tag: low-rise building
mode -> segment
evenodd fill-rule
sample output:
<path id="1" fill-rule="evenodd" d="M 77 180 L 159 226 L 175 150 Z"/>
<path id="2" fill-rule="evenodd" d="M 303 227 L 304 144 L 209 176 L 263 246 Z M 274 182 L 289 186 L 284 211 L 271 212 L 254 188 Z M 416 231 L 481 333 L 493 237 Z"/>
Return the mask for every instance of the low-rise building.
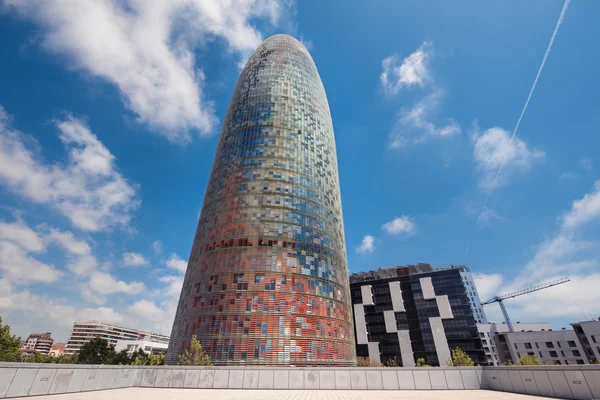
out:
<path id="1" fill-rule="evenodd" d="M 581 345 L 589 362 L 592 363 L 596 363 L 600 358 L 600 317 L 599 320 L 585 321 L 577 323 L 571 323 Z"/>
<path id="2" fill-rule="evenodd" d="M 116 346 L 118 340 L 126 339 L 129 340 L 141 340 L 147 337 L 151 341 L 168 344 L 169 340 L 169 336 L 133 329 L 120 327 L 98 321 L 90 321 L 83 323 L 74 323 L 71 335 L 65 347 L 65 354 L 73 354 L 79 351 L 84 344 L 95 338 L 102 338 L 107 340 L 111 345 Z"/>
<path id="3" fill-rule="evenodd" d="M 575 331 L 562 329 L 557 331 L 521 332 L 516 332 L 498 333 L 494 338 L 501 364 L 508 363 L 516 364 L 522 356 L 526 354 L 535 355 L 539 361 L 543 362 L 548 365 L 556 364 L 563 365 L 589 364 L 584 351 L 579 342 Z"/>
<path id="4" fill-rule="evenodd" d="M 494 337 L 499 333 L 506 333 L 510 331 L 506 323 L 497 324 L 499 323 L 487 323 L 485 324 L 478 324 L 477 327 L 482 343 L 488 365 L 492 366 L 496 366 L 500 365 L 500 359 L 495 344 Z M 513 324 L 513 329 L 517 332 L 542 331 L 552 331 L 552 326 L 550 322 L 535 323 L 525 323 L 517 322 Z"/>
<path id="5" fill-rule="evenodd" d="M 418 358 L 423 358 L 427 364 L 434 366 L 444 366 L 451 357 L 451 350 L 458 347 L 467 353 L 476 364 L 487 365 L 475 321 L 460 271 L 456 269 L 434 271 L 428 263 L 401 267 L 383 268 L 373 271 L 359 273 L 350 275 L 351 293 L 354 315 L 357 356 L 367 357 L 384 364 L 393 360 L 401 367 L 414 367 Z"/>
<path id="6" fill-rule="evenodd" d="M 150 338 L 145 338 L 141 340 L 117 340 L 115 347 L 115 351 L 119 352 L 125 349 L 129 355 L 138 352 L 140 349 L 146 353 L 157 354 L 166 354 L 168 347 L 168 343 L 153 341 L 150 340 Z"/>
<path id="7" fill-rule="evenodd" d="M 63 343 L 59 343 L 52 345 L 52 346 L 49 352 L 49 356 L 53 357 L 57 357 L 63 354 L 64 354 L 65 346 L 65 344 Z"/>
<path id="8" fill-rule="evenodd" d="M 23 344 L 21 350 L 26 354 L 31 354 L 38 353 L 48 355 L 52 346 L 54 341 L 51 336 L 51 332 L 47 332 L 43 333 L 31 333 Z"/>

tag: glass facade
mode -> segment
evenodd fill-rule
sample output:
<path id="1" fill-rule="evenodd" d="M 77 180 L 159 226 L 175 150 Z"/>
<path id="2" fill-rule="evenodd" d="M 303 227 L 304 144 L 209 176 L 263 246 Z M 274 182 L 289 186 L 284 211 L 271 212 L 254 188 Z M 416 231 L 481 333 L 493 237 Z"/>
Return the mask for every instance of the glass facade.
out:
<path id="1" fill-rule="evenodd" d="M 298 40 L 286 35 L 275 35 L 264 41 L 250 58 L 240 75 L 224 119 L 187 269 L 169 345 L 167 363 L 176 364 L 179 356 L 188 346 L 192 335 L 196 335 L 216 365 L 354 365 L 355 357 L 347 264 L 334 133 L 325 91 L 314 62 L 305 47 Z"/>
<path id="2" fill-rule="evenodd" d="M 432 329 L 432 320 L 440 317 L 442 313 L 438 301 L 426 298 L 422 284 L 424 278 L 430 278 L 432 287 L 437 298 L 447 296 L 452 316 L 442 319 L 442 345 L 450 351 L 459 347 L 471 357 L 475 364 L 488 365 L 460 272 L 458 269 L 424 272 L 424 263 L 416 266 L 392 268 L 351 275 L 351 295 L 353 304 L 364 304 L 364 286 L 370 286 L 369 290 L 372 295 L 372 304 L 364 305 L 364 322 L 369 342 L 378 348 L 378 354 L 374 355 L 367 344 L 357 344 L 357 356 L 366 357 L 379 357 L 379 361 L 385 364 L 390 360 L 395 360 L 400 367 L 407 356 L 413 362 L 420 358 L 425 359 L 426 363 L 432 366 L 446 366 L 446 359 L 439 360 L 441 343 L 435 341 L 435 333 Z M 393 312 L 394 329 L 390 330 L 386 323 L 384 313 L 393 309 L 391 287 L 390 282 L 399 282 L 403 312 Z M 397 331 L 406 331 L 411 344 L 405 347 L 410 353 L 403 356 Z"/>

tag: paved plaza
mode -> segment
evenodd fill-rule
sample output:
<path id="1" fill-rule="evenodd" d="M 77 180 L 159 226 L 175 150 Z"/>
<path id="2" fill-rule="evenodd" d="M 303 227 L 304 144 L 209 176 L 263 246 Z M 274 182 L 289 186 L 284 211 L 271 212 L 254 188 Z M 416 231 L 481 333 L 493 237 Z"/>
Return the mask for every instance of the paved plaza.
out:
<path id="1" fill-rule="evenodd" d="M 454 391 L 444 390 L 438 391 L 434 390 L 420 391 L 416 390 L 404 391 L 372 391 L 314 390 L 242 390 L 186 389 L 132 388 L 120 389 L 46 396 L 36 396 L 36 400 L 167 400 L 366 400 L 503 400 L 525 400 L 544 399 L 548 397 L 533 396 L 484 390 L 458 390 Z"/>

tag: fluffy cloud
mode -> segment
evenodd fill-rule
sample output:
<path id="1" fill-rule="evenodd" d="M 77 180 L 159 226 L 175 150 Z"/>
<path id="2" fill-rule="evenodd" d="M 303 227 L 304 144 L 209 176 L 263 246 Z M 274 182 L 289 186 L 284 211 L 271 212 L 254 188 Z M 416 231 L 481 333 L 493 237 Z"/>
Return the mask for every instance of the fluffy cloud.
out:
<path id="1" fill-rule="evenodd" d="M 432 51 L 432 45 L 428 42 L 424 42 L 418 49 L 400 62 L 399 57 L 395 54 L 382 60 L 382 71 L 380 77 L 380 81 L 386 94 L 391 95 L 397 94 L 402 87 L 419 86 L 423 86 L 425 82 L 429 80 L 429 71 L 428 64 Z"/>
<path id="2" fill-rule="evenodd" d="M 441 90 L 437 90 L 431 94 L 426 96 L 413 107 L 410 109 L 400 111 L 394 127 L 390 135 L 390 141 L 389 148 L 393 149 L 406 148 L 412 145 L 423 143 L 432 138 L 438 137 L 451 137 L 461 134 L 461 129 L 457 122 L 451 119 L 442 124 L 432 123 L 433 115 L 438 108 L 443 94 Z"/>
<path id="3" fill-rule="evenodd" d="M 185 272 L 187 268 L 188 262 L 184 260 L 182 260 L 177 254 L 173 253 L 172 253 L 166 263 L 167 267 L 177 270 L 181 272 Z"/>
<path id="4" fill-rule="evenodd" d="M 362 240 L 360 246 L 356 248 L 357 253 L 362 254 L 373 252 L 375 248 L 375 239 L 373 236 L 369 235 L 365 235 Z"/>
<path id="5" fill-rule="evenodd" d="M 132 267 L 148 265 L 150 263 L 141 254 L 133 252 L 129 252 L 124 254 L 123 255 L 123 264 L 126 266 L 134 266 Z"/>
<path id="6" fill-rule="evenodd" d="M 381 228 L 386 232 L 393 235 L 405 235 L 409 236 L 415 233 L 416 229 L 416 226 L 414 222 L 410 217 L 406 216 L 401 216 L 393 219 L 393 220 L 383 224 Z"/>
<path id="7" fill-rule="evenodd" d="M 529 170 L 533 164 L 545 158 L 545 154 L 542 150 L 534 148 L 532 149 L 522 140 L 516 137 L 511 143 L 511 136 L 509 132 L 499 127 L 493 127 L 481 133 L 476 128 L 472 138 L 474 145 L 473 154 L 476 165 L 481 174 L 480 185 L 484 190 L 490 190 L 494 185 L 499 186 L 508 183 L 511 176 L 517 172 L 525 172 Z M 496 179 L 497 172 L 502 167 L 501 175 Z"/>
<path id="8" fill-rule="evenodd" d="M 153 242 L 152 246 L 155 253 L 156 254 L 158 255 L 162 254 L 163 250 L 163 246 L 161 241 L 159 240 L 157 240 Z"/>
<path id="9" fill-rule="evenodd" d="M 0 105 L 0 182 L 15 192 L 31 201 L 52 206 L 69 219 L 74 226 L 82 230 L 93 231 L 103 230 L 112 226 L 128 224 L 131 212 L 139 205 L 134 189 L 114 167 L 114 157 L 81 120 L 71 117 L 56 122 L 56 126 L 60 133 L 59 138 L 70 155 L 65 165 L 44 163 L 37 148 L 30 149 L 25 143 L 35 141 L 10 128 L 4 110 Z"/>
<path id="10" fill-rule="evenodd" d="M 96 271 L 91 274 L 88 285 L 91 289 L 102 295 L 106 295 L 114 293 L 137 294 L 144 290 L 145 287 L 143 283 L 137 282 L 127 283 L 123 281 L 115 279 L 113 276 L 105 272 Z"/>
<path id="11" fill-rule="evenodd" d="M 207 100 L 203 88 L 204 74 L 197 66 L 194 53 L 195 49 L 216 38 L 224 40 L 230 50 L 244 58 L 262 42 L 262 34 L 250 23 L 255 19 L 264 18 L 275 24 L 287 6 L 275 0 L 156 0 L 151 2 L 135 0 L 81 1 L 75 0 L 52 0 L 40 2 L 26 2 L 15 0 L 8 0 L 4 2 L 19 14 L 37 20 L 41 26 L 42 44 L 48 51 L 65 57 L 70 67 L 90 74 L 117 86 L 127 107 L 136 114 L 140 122 L 147 124 L 157 133 L 173 141 L 190 141 L 190 129 L 204 135 L 211 133 L 217 121 L 211 101 Z"/>
<path id="12" fill-rule="evenodd" d="M 496 276 L 484 276 L 484 280 L 476 280 L 480 293 L 485 292 L 487 296 L 508 293 L 569 275 L 571 282 L 511 299 L 506 304 L 512 319 L 517 320 L 563 319 L 572 322 L 578 319 L 582 312 L 586 315 L 596 310 L 600 300 L 600 266 L 599 237 L 595 236 L 583 238 L 584 234 L 594 233 L 586 229 L 600 218 L 600 207 L 596 206 L 600 191 L 600 181 L 596 181 L 593 190 L 573 202 L 571 209 L 562 216 L 558 230 L 555 235 L 540 243 L 531 259 L 520 271 L 516 278 L 503 284 L 504 280 Z M 491 306 L 485 309 L 489 319 L 502 319 L 497 307 Z M 482 293 L 482 298 L 486 298 Z"/>

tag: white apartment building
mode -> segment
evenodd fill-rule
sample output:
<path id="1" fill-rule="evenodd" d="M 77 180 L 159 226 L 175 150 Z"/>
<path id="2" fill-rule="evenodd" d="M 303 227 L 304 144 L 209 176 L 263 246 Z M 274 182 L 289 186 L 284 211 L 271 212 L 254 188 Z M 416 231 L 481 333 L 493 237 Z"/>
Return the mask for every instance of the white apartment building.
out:
<path id="1" fill-rule="evenodd" d="M 48 355 L 52 346 L 54 341 L 51 336 L 50 331 L 45 333 L 31 333 L 23 344 L 21 350 L 28 354 L 38 353 Z"/>
<path id="2" fill-rule="evenodd" d="M 487 360 L 489 366 L 498 366 L 501 362 L 495 344 L 494 337 L 499 333 L 505 333 L 509 332 L 508 326 L 504 323 L 499 324 L 495 323 L 488 323 L 484 324 L 478 324 L 477 326 Z M 552 327 L 551 323 L 522 323 L 518 322 L 513 324 L 513 328 L 515 332 L 546 331 L 551 331 Z"/>
<path id="3" fill-rule="evenodd" d="M 117 340 L 115 347 L 115 351 L 118 352 L 126 350 L 129 356 L 139 351 L 140 349 L 146 353 L 157 354 L 166 354 L 168 347 L 168 343 L 152 341 L 145 338 L 142 340 Z"/>
<path id="4" fill-rule="evenodd" d="M 495 343 L 501 363 L 511 362 L 510 363 L 516 364 L 522 356 L 526 354 L 535 355 L 539 361 L 541 361 L 548 365 L 556 364 L 559 365 L 565 365 L 588 364 L 588 360 L 574 330 L 564 330 L 551 331 L 499 333 L 494 337 Z"/>
<path id="5" fill-rule="evenodd" d="M 71 335 L 65 347 L 65 354 L 72 354 L 79 351 L 82 345 L 94 338 L 102 338 L 107 340 L 111 345 L 115 346 L 118 340 L 126 339 L 133 340 L 140 340 L 148 337 L 148 341 L 168 344 L 169 340 L 169 336 L 163 335 L 132 329 L 120 327 L 98 321 L 90 321 L 82 323 L 74 323 Z"/>
<path id="6" fill-rule="evenodd" d="M 600 360 L 600 317 L 599 320 L 585 321 L 577 323 L 571 323 L 576 334 L 588 360 L 590 363 L 594 363 Z"/>
<path id="7" fill-rule="evenodd" d="M 469 301 L 476 323 L 481 324 L 487 324 L 487 319 L 475 284 L 472 273 L 467 265 L 438 265 L 432 267 L 434 271 L 453 269 L 458 269 L 463 280 L 463 283 L 465 287 Z"/>

